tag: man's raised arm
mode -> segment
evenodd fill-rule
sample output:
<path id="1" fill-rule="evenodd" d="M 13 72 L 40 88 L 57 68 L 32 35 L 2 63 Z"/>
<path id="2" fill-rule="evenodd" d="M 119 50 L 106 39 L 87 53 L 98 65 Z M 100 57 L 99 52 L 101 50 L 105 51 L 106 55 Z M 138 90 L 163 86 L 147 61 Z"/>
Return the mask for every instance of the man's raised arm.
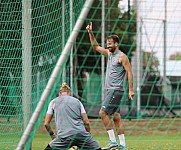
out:
<path id="1" fill-rule="evenodd" d="M 90 41 L 92 45 L 93 49 L 102 54 L 106 56 L 108 55 L 109 51 L 109 50 L 104 48 L 100 46 L 99 45 L 95 38 L 93 33 L 92 30 L 92 22 L 90 22 L 89 26 L 88 24 L 86 28 L 89 34 Z"/>

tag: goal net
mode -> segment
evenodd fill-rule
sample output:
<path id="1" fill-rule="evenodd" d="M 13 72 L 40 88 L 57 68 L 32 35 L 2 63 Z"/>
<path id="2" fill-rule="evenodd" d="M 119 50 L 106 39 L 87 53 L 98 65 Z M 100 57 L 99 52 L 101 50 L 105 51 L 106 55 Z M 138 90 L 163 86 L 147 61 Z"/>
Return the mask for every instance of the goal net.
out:
<path id="1" fill-rule="evenodd" d="M 0 7 L 0 119 L 0 144 L 2 148 L 10 150 L 16 148 L 24 132 L 28 125 L 33 123 L 30 128 L 25 148 L 29 149 L 34 138 L 44 118 L 49 102 L 58 95 L 60 85 L 64 80 L 69 84 L 73 92 L 74 96 L 81 100 L 86 109 L 89 118 L 99 119 L 99 110 L 104 97 L 104 83 L 107 59 L 92 49 L 86 27 L 91 21 L 93 24 L 93 32 L 100 46 L 106 47 L 106 36 L 113 34 L 117 34 L 120 38 L 120 50 L 124 52 L 128 57 L 131 63 L 134 77 L 134 88 L 135 96 L 133 101 L 129 101 L 128 96 L 128 81 L 125 82 L 126 88 L 125 97 L 121 104 L 120 110 L 123 120 L 131 122 L 132 126 L 127 126 L 125 130 L 129 137 L 136 131 L 140 120 L 149 119 L 143 126 L 139 128 L 139 135 L 147 134 L 146 130 L 150 131 L 153 136 L 156 132 L 153 131 L 163 130 L 162 135 L 167 135 L 174 130 L 174 136 L 180 135 L 181 130 L 177 118 L 181 116 L 181 71 L 180 67 L 181 63 L 181 45 L 179 41 L 181 37 L 181 32 L 180 28 L 181 22 L 180 16 L 181 10 L 181 2 L 174 0 L 161 3 L 155 0 L 148 1 L 130 0 L 114 0 L 110 1 L 102 0 L 96 0 L 90 5 L 84 5 L 88 0 L 1 0 Z M 168 126 L 161 127 L 167 118 L 172 118 Z M 85 17 L 79 18 L 84 9 L 87 9 Z M 37 121 L 29 123 L 34 113 Z M 158 124 L 154 124 L 155 119 L 159 119 Z M 96 129 L 97 125 L 96 123 L 91 126 Z M 82 23 L 77 25 L 77 21 Z M 155 126 L 150 129 L 153 124 Z"/>

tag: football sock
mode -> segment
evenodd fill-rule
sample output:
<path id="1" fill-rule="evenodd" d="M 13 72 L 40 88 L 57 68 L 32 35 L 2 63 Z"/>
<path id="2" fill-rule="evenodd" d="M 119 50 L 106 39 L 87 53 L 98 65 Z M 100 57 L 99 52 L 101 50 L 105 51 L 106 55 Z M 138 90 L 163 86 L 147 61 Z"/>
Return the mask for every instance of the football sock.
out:
<path id="1" fill-rule="evenodd" d="M 118 135 L 120 143 L 120 145 L 125 146 L 126 146 L 124 134 L 120 134 L 122 135 Z"/>
<path id="2" fill-rule="evenodd" d="M 114 130 L 112 129 L 113 130 L 108 130 L 107 132 L 109 136 L 109 138 L 112 142 L 116 142 L 115 133 L 114 135 Z"/>

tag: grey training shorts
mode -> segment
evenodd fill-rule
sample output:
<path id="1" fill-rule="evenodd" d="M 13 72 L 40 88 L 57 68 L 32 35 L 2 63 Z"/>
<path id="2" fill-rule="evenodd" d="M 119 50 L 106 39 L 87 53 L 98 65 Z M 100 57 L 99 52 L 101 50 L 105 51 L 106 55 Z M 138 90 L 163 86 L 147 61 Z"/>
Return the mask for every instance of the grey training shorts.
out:
<path id="1" fill-rule="evenodd" d="M 124 92 L 124 91 L 117 90 L 111 89 L 107 89 L 106 91 L 105 100 L 103 102 L 102 107 L 101 109 L 109 115 L 111 115 L 116 112 L 119 112 L 120 114 L 120 107 L 121 99 L 123 98 Z"/>
<path id="2" fill-rule="evenodd" d="M 59 138 L 57 137 L 49 143 L 50 147 L 55 150 L 67 150 L 73 146 L 77 146 L 79 149 L 84 150 L 96 150 L 100 148 L 100 146 L 98 144 L 93 138 L 90 134 L 91 133 L 85 132 L 87 133 L 79 133 L 69 137 L 65 138 Z"/>

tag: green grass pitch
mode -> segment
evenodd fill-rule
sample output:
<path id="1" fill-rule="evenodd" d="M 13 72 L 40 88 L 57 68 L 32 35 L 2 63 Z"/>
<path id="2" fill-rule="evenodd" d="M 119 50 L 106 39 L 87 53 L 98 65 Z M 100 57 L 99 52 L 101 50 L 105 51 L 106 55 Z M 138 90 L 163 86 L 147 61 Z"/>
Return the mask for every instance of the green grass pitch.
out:
<path id="1" fill-rule="evenodd" d="M 181 146 L 181 136 L 147 136 L 145 135 L 141 137 L 133 136 L 127 136 L 126 139 L 127 146 L 129 150 L 180 150 Z M 50 141 L 51 140 L 50 137 L 49 138 L 47 134 L 37 134 L 33 141 L 32 148 L 32 150 L 39 150 L 45 148 Z M 95 139 L 100 145 L 102 147 L 106 145 L 108 141 L 108 139 L 107 135 L 103 134 L 104 135 L 95 135 L 94 137 Z"/>
<path id="2" fill-rule="evenodd" d="M 123 119 L 123 123 L 125 131 L 126 143 L 129 150 L 181 150 L 181 118 L 160 118 L 156 119 L 150 118 L 152 119 L 133 119 L 130 121 L 127 119 Z M 0 140 L 0 146 L 2 150 L 15 150 L 18 142 L 19 142 L 20 138 L 20 133 L 21 129 L 19 125 L 18 128 L 14 129 L 14 127 L 8 126 L 7 122 L 1 118 L 1 121 L 6 122 L 3 124 L 5 124 L 4 128 L 0 129 L 1 133 Z M 108 136 L 104 127 L 100 119 L 90 119 L 91 123 L 91 133 L 96 141 L 98 142 L 101 147 L 104 147 L 108 142 L 109 141 Z M 42 123 L 42 124 L 36 133 L 36 134 L 32 142 L 32 150 L 43 150 L 51 140 Z M 52 123 L 53 130 L 55 128 L 55 124 Z M 16 120 L 11 119 L 11 123 L 12 122 Z M 18 123 L 18 120 L 15 121 Z M 15 129 L 12 131 L 10 130 Z"/>
<path id="3" fill-rule="evenodd" d="M 174 119 L 174 124 L 170 127 L 169 122 L 173 121 L 173 119 L 166 119 L 162 120 L 158 119 L 151 119 L 153 120 L 148 119 L 134 120 L 130 121 L 125 119 L 124 122 L 125 129 L 126 143 L 129 150 L 181 150 L 181 134 L 180 130 L 181 126 L 181 119 L 179 118 L 175 120 Z M 91 120 L 91 133 L 96 141 L 98 142 L 101 147 L 103 147 L 107 144 L 109 140 L 106 131 L 101 122 L 99 119 L 94 119 L 96 120 Z M 44 128 L 42 126 L 37 133 L 33 141 L 32 146 L 32 150 L 37 150 L 44 149 L 51 140 L 49 136 L 46 132 Z"/>

